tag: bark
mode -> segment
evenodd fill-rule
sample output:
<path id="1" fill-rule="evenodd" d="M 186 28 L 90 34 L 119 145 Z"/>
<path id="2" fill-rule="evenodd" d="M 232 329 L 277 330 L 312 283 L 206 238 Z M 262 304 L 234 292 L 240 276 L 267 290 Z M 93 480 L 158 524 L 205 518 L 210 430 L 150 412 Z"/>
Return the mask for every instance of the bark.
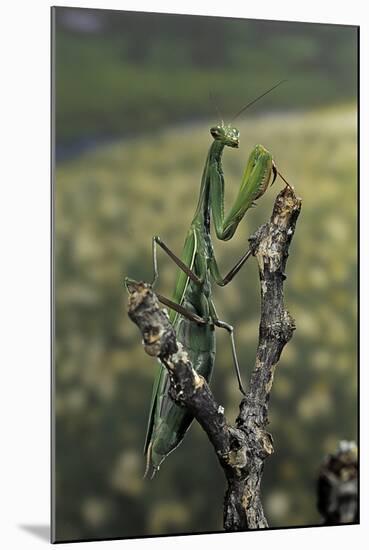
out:
<path id="1" fill-rule="evenodd" d="M 148 284 L 140 283 L 130 285 L 129 316 L 142 332 L 145 351 L 150 355 L 158 357 L 168 370 L 171 382 L 171 397 L 177 402 L 188 408 L 203 428 L 213 446 L 226 477 L 228 484 L 224 502 L 224 528 L 228 531 L 238 531 L 268 527 L 261 500 L 260 487 L 265 459 L 274 452 L 272 437 L 266 430 L 268 419 L 268 406 L 275 370 L 283 349 L 292 336 L 295 326 L 293 319 L 285 308 L 283 290 L 288 253 L 301 207 L 301 201 L 290 187 L 285 187 L 277 196 L 270 221 L 259 228 L 249 240 L 252 253 L 258 262 L 261 293 L 261 315 L 255 365 L 246 396 L 241 402 L 238 416 L 234 425 L 227 421 L 222 407 L 217 404 L 207 383 L 193 368 L 186 351 L 176 337 L 165 310 L 161 309 L 157 297 Z"/>

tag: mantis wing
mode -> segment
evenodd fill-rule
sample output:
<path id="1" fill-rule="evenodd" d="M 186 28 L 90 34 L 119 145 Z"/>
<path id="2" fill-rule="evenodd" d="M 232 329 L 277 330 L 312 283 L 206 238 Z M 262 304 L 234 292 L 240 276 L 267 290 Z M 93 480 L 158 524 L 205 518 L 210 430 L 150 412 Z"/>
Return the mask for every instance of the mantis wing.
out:
<path id="1" fill-rule="evenodd" d="M 152 437 L 156 416 L 157 414 L 160 415 L 160 403 L 158 403 L 158 398 L 165 383 L 166 373 L 165 367 L 160 365 L 154 382 L 152 395 L 144 449 L 144 454 L 147 454 Z M 187 235 L 181 257 L 182 261 L 192 270 L 193 268 L 197 247 L 197 239 L 195 230 L 191 228 Z M 175 289 L 173 295 L 173 301 L 176 303 L 181 304 L 189 282 L 189 278 L 187 274 L 180 270 L 179 269 L 177 277 Z M 170 310 L 169 317 L 172 324 L 175 325 L 178 313 L 173 310 Z"/>
<path id="2" fill-rule="evenodd" d="M 197 249 L 197 240 L 196 231 L 191 227 L 187 235 L 181 257 L 182 261 L 193 271 L 193 267 Z M 173 301 L 178 304 L 182 304 L 189 280 L 189 276 L 180 269 L 178 272 L 175 288 L 173 295 Z M 178 313 L 171 309 L 169 316 L 171 322 L 174 326 Z"/>

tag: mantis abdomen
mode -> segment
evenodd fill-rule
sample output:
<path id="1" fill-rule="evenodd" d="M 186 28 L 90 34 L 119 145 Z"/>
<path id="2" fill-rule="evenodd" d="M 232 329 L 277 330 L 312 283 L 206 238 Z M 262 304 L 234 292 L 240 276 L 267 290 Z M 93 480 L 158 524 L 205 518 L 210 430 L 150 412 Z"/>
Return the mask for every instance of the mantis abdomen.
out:
<path id="1" fill-rule="evenodd" d="M 160 366 L 159 384 L 156 395 L 155 411 L 148 454 L 148 459 L 156 471 L 169 453 L 179 445 L 193 420 L 193 416 L 189 413 L 187 409 L 176 404 L 170 397 L 168 393 L 169 387 L 169 378 L 165 368 Z M 208 381 L 210 381 L 215 361 L 215 332 L 213 323 L 199 324 L 179 315 L 176 319 L 174 324 L 177 338 L 187 352 L 194 369 Z M 204 318 L 208 318 L 210 307 L 210 297 L 204 291 L 204 285 L 198 285 L 189 280 L 181 304 L 186 310 Z M 197 261 L 193 261 L 193 266 L 195 273 Z"/>

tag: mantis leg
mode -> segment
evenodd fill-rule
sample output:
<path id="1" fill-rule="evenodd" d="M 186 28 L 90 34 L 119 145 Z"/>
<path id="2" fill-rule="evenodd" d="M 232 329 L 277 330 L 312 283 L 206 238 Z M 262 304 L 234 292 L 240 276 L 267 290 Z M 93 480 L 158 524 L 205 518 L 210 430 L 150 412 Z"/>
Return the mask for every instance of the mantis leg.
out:
<path id="1" fill-rule="evenodd" d="M 182 315 L 188 319 L 198 324 L 203 325 L 209 324 L 209 321 L 198 315 L 188 310 L 182 306 L 163 296 L 159 294 L 156 294 L 160 302 Z"/>
<path id="2" fill-rule="evenodd" d="M 234 367 L 238 381 L 239 389 L 243 395 L 247 395 L 243 387 L 240 371 L 237 355 L 235 343 L 234 338 L 234 330 L 233 326 L 223 321 L 219 320 L 216 311 L 215 306 L 211 300 L 210 304 L 212 316 L 212 321 L 216 327 L 225 329 L 229 333 L 231 341 L 232 355 Z"/>
<path id="3" fill-rule="evenodd" d="M 234 277 L 240 270 L 251 255 L 251 250 L 249 249 L 238 261 L 235 265 L 224 278 L 221 276 L 215 257 L 210 260 L 209 265 L 211 274 L 215 282 L 220 286 L 225 286 L 232 281 Z"/>
<path id="4" fill-rule="evenodd" d="M 197 284 L 202 284 L 201 279 L 177 256 L 176 256 L 158 236 L 154 236 L 152 240 L 153 269 L 154 273 L 154 278 L 152 284 L 152 288 L 156 283 L 159 275 L 158 271 L 157 256 L 157 249 L 156 245 L 158 244 L 166 253 L 186 275 L 193 281 Z"/>
<path id="5" fill-rule="evenodd" d="M 242 382 L 234 339 L 234 330 L 231 325 L 218 319 L 214 304 L 210 301 L 211 315 L 211 319 L 207 320 L 186 309 L 180 305 L 170 300 L 159 294 L 156 294 L 160 302 L 192 321 L 200 325 L 212 324 L 220 328 L 226 329 L 230 336 L 231 342 L 233 362 L 238 382 L 239 388 L 242 394 L 246 395 Z"/>
<path id="6" fill-rule="evenodd" d="M 251 153 L 246 166 L 239 190 L 234 203 L 227 214 L 224 213 L 224 179 L 222 171 L 218 163 L 214 162 L 209 167 L 210 199 L 213 219 L 217 237 L 221 240 L 227 240 L 231 239 L 248 209 L 255 205 L 255 201 L 265 193 L 273 174 L 272 184 L 278 173 L 271 154 L 262 145 L 257 145 Z"/>

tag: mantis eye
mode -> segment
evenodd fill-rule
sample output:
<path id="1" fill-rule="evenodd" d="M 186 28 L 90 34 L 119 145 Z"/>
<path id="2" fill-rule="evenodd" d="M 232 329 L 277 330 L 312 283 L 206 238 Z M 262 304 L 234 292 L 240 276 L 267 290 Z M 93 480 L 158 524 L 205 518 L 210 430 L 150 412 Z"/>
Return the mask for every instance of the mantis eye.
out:
<path id="1" fill-rule="evenodd" d="M 210 132 L 214 139 L 215 138 L 219 138 L 221 134 L 220 129 L 216 127 L 212 127 L 210 130 Z"/>

